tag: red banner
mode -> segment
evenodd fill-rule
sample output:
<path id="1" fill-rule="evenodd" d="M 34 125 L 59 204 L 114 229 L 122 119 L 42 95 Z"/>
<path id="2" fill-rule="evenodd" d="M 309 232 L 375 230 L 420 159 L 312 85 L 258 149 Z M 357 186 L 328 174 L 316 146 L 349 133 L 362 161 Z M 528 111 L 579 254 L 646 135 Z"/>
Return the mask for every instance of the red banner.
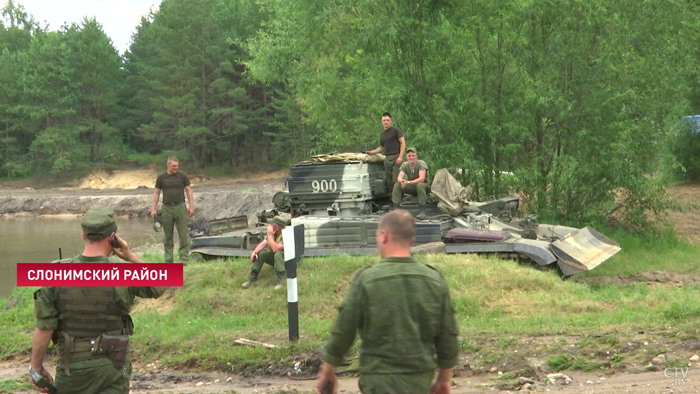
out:
<path id="1" fill-rule="evenodd" d="M 154 263 L 144 264 L 122 263 L 85 263 L 69 264 L 47 263 L 18 263 L 17 268 L 17 286 L 151 286 L 183 286 L 183 264 L 177 263 Z"/>

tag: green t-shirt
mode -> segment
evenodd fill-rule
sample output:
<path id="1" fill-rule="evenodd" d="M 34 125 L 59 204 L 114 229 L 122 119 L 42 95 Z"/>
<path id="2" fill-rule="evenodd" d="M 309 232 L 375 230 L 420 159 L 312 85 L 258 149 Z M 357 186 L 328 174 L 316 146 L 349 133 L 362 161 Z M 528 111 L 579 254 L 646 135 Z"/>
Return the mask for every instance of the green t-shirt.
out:
<path id="1" fill-rule="evenodd" d="M 394 155 L 400 153 L 400 144 L 399 139 L 404 136 L 403 132 L 401 129 L 392 126 L 389 129 L 383 130 L 380 136 L 380 146 L 384 147 L 384 155 Z"/>
<path id="2" fill-rule="evenodd" d="M 158 176 L 156 181 L 155 188 L 159 189 L 163 192 L 162 204 L 175 204 L 184 203 L 185 199 L 185 192 L 184 194 L 185 187 L 190 186 L 190 181 L 186 173 L 179 171 L 172 175 L 165 172 Z"/>
<path id="3" fill-rule="evenodd" d="M 427 164 L 422 160 L 417 160 L 416 165 L 411 169 L 410 164 L 407 160 L 403 162 L 400 167 L 400 171 L 403 171 L 406 176 L 406 180 L 412 181 L 419 178 L 419 174 L 420 170 L 425 170 L 426 172 L 425 182 L 429 184 L 430 183 L 429 179 L 428 170 Z"/>
<path id="4" fill-rule="evenodd" d="M 456 365 L 459 355 L 458 332 L 448 286 L 440 273 L 408 256 L 407 258 L 385 258 L 379 264 L 363 270 L 357 274 L 340 309 L 338 316 L 331 329 L 331 336 L 322 353 L 322 359 L 332 365 L 339 366 L 343 357 L 351 346 L 358 330 L 362 339 L 359 368 L 361 373 L 419 373 L 433 371 L 436 367 L 447 369 Z"/>

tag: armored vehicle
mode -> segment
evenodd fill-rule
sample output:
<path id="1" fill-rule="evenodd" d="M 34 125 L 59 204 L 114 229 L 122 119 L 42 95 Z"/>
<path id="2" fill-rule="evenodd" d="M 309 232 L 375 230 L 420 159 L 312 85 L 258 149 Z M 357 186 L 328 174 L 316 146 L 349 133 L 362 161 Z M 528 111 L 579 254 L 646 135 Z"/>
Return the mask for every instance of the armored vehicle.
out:
<path id="1" fill-rule="evenodd" d="M 375 235 L 379 216 L 392 208 L 390 194 L 385 185 L 382 157 L 360 154 L 316 155 L 308 161 L 292 166 L 290 176 L 287 180 L 288 191 L 276 194 L 273 199 L 275 209 L 258 212 L 258 227 L 249 227 L 244 223 L 221 234 L 198 237 L 193 240 L 192 250 L 206 257 L 227 256 L 247 256 L 265 236 L 265 222 L 280 212 L 291 214 L 291 224 L 304 224 L 305 256 L 320 256 L 343 253 L 351 255 L 377 254 Z M 593 269 L 619 251 L 619 245 L 589 226 L 582 229 L 556 225 L 538 224 L 536 215 L 518 218 L 519 197 L 503 196 L 482 202 L 469 201 L 471 187 L 462 187 L 445 169 L 436 171 L 431 187 L 431 200 L 425 210 L 426 217 L 416 221 L 417 227 L 416 245 L 431 244 L 446 253 L 494 253 L 506 258 L 516 258 L 532 262 L 539 267 L 556 268 L 564 277 Z M 418 213 L 419 207 L 415 197 L 405 196 L 399 207 L 414 214 Z"/>

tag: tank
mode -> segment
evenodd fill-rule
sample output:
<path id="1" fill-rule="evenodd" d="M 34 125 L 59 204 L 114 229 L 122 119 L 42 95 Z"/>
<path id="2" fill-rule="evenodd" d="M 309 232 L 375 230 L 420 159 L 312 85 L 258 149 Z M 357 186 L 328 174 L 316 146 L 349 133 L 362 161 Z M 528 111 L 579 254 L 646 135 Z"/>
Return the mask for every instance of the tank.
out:
<path id="1" fill-rule="evenodd" d="M 259 212 L 256 226 L 236 229 L 218 234 L 194 237 L 191 250 L 206 257 L 247 256 L 264 237 L 266 220 L 282 212 L 290 214 L 292 225 L 304 224 L 305 256 L 321 256 L 343 253 L 350 255 L 378 254 L 375 236 L 379 217 L 391 209 L 390 194 L 385 185 L 383 159 L 380 155 L 343 154 L 314 156 L 310 160 L 292 166 L 287 183 L 288 191 L 277 193 L 273 199 L 274 209 Z M 503 196 L 485 201 L 470 201 L 471 188 L 462 186 L 443 168 L 436 172 L 432 183 L 429 202 L 425 210 L 425 217 L 416 220 L 417 230 L 415 245 L 439 245 L 437 249 L 447 253 L 471 253 L 496 254 L 501 257 L 528 261 L 541 268 L 556 268 L 562 276 L 566 277 L 593 269 L 621 250 L 619 245 L 593 228 L 587 227 L 581 229 L 549 224 L 539 224 L 536 215 L 518 217 L 519 197 Z M 420 211 L 416 197 L 408 195 L 399 206 L 415 215 Z"/>

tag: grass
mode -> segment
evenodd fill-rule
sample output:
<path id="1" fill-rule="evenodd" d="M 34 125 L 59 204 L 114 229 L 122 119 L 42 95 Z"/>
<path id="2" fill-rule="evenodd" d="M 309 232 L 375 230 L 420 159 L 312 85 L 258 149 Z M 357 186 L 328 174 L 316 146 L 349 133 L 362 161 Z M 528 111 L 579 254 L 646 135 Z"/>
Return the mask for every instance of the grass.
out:
<path id="1" fill-rule="evenodd" d="M 617 254 L 596 269 L 578 276 L 582 278 L 599 276 L 632 275 L 644 271 L 666 271 L 679 274 L 684 274 L 700 271 L 700 261 L 697 257 L 700 252 L 700 248 L 678 240 L 672 232 L 664 230 L 659 237 L 651 238 L 637 236 L 619 229 L 601 229 L 603 233 L 620 244 L 622 251 Z"/>
<path id="2" fill-rule="evenodd" d="M 624 348 L 638 341 L 639 332 L 661 332 L 672 341 L 697 338 L 698 332 L 696 321 L 700 311 L 697 300 L 700 287 L 648 286 L 644 283 L 621 286 L 593 286 L 561 279 L 553 272 L 535 270 L 512 261 L 468 255 L 422 255 L 417 258 L 443 272 L 450 286 L 461 336 L 460 347 L 474 365 L 500 365 L 513 362 L 514 357 L 544 356 L 550 368 L 556 370 L 578 369 L 621 368 L 628 362 L 644 361 Z M 144 362 L 159 360 L 167 365 L 236 371 L 265 363 L 284 363 L 300 354 L 313 354 L 321 349 L 328 337 L 328 331 L 356 270 L 378 260 L 373 256 L 354 257 L 336 255 L 322 258 L 306 258 L 298 267 L 300 340 L 292 343 L 287 340 L 287 292 L 273 290 L 276 280 L 272 268 L 265 266 L 255 286 L 245 290 L 239 288 L 249 275 L 249 259 L 236 259 L 192 262 L 185 266 L 185 287 L 170 289 L 161 299 L 140 301 L 134 311 L 135 333 L 132 339 L 134 359 Z M 697 260 L 698 249 L 680 244 L 648 243 L 622 237 L 623 251 L 616 256 L 617 262 L 607 262 L 595 270 L 614 275 L 624 272 L 631 274 L 644 270 L 663 270 L 682 273 L 700 273 Z M 32 288 L 17 288 L 9 298 L 0 300 L 0 358 L 27 357 L 30 351 L 33 321 L 32 306 Z M 232 342 L 239 337 L 281 345 L 276 349 L 241 347 Z M 660 351 L 671 351 L 661 343 L 643 356 Z M 147 262 L 163 261 L 161 255 L 146 255 Z M 349 359 L 356 366 L 356 344 Z M 681 356 L 669 356 L 680 365 Z M 544 335 L 548 340 L 536 343 Z"/>
<path id="3" fill-rule="evenodd" d="M 0 381 L 0 394 L 10 394 L 14 393 L 18 391 L 32 391 L 34 390 L 26 377 L 21 379 L 9 379 Z"/>

